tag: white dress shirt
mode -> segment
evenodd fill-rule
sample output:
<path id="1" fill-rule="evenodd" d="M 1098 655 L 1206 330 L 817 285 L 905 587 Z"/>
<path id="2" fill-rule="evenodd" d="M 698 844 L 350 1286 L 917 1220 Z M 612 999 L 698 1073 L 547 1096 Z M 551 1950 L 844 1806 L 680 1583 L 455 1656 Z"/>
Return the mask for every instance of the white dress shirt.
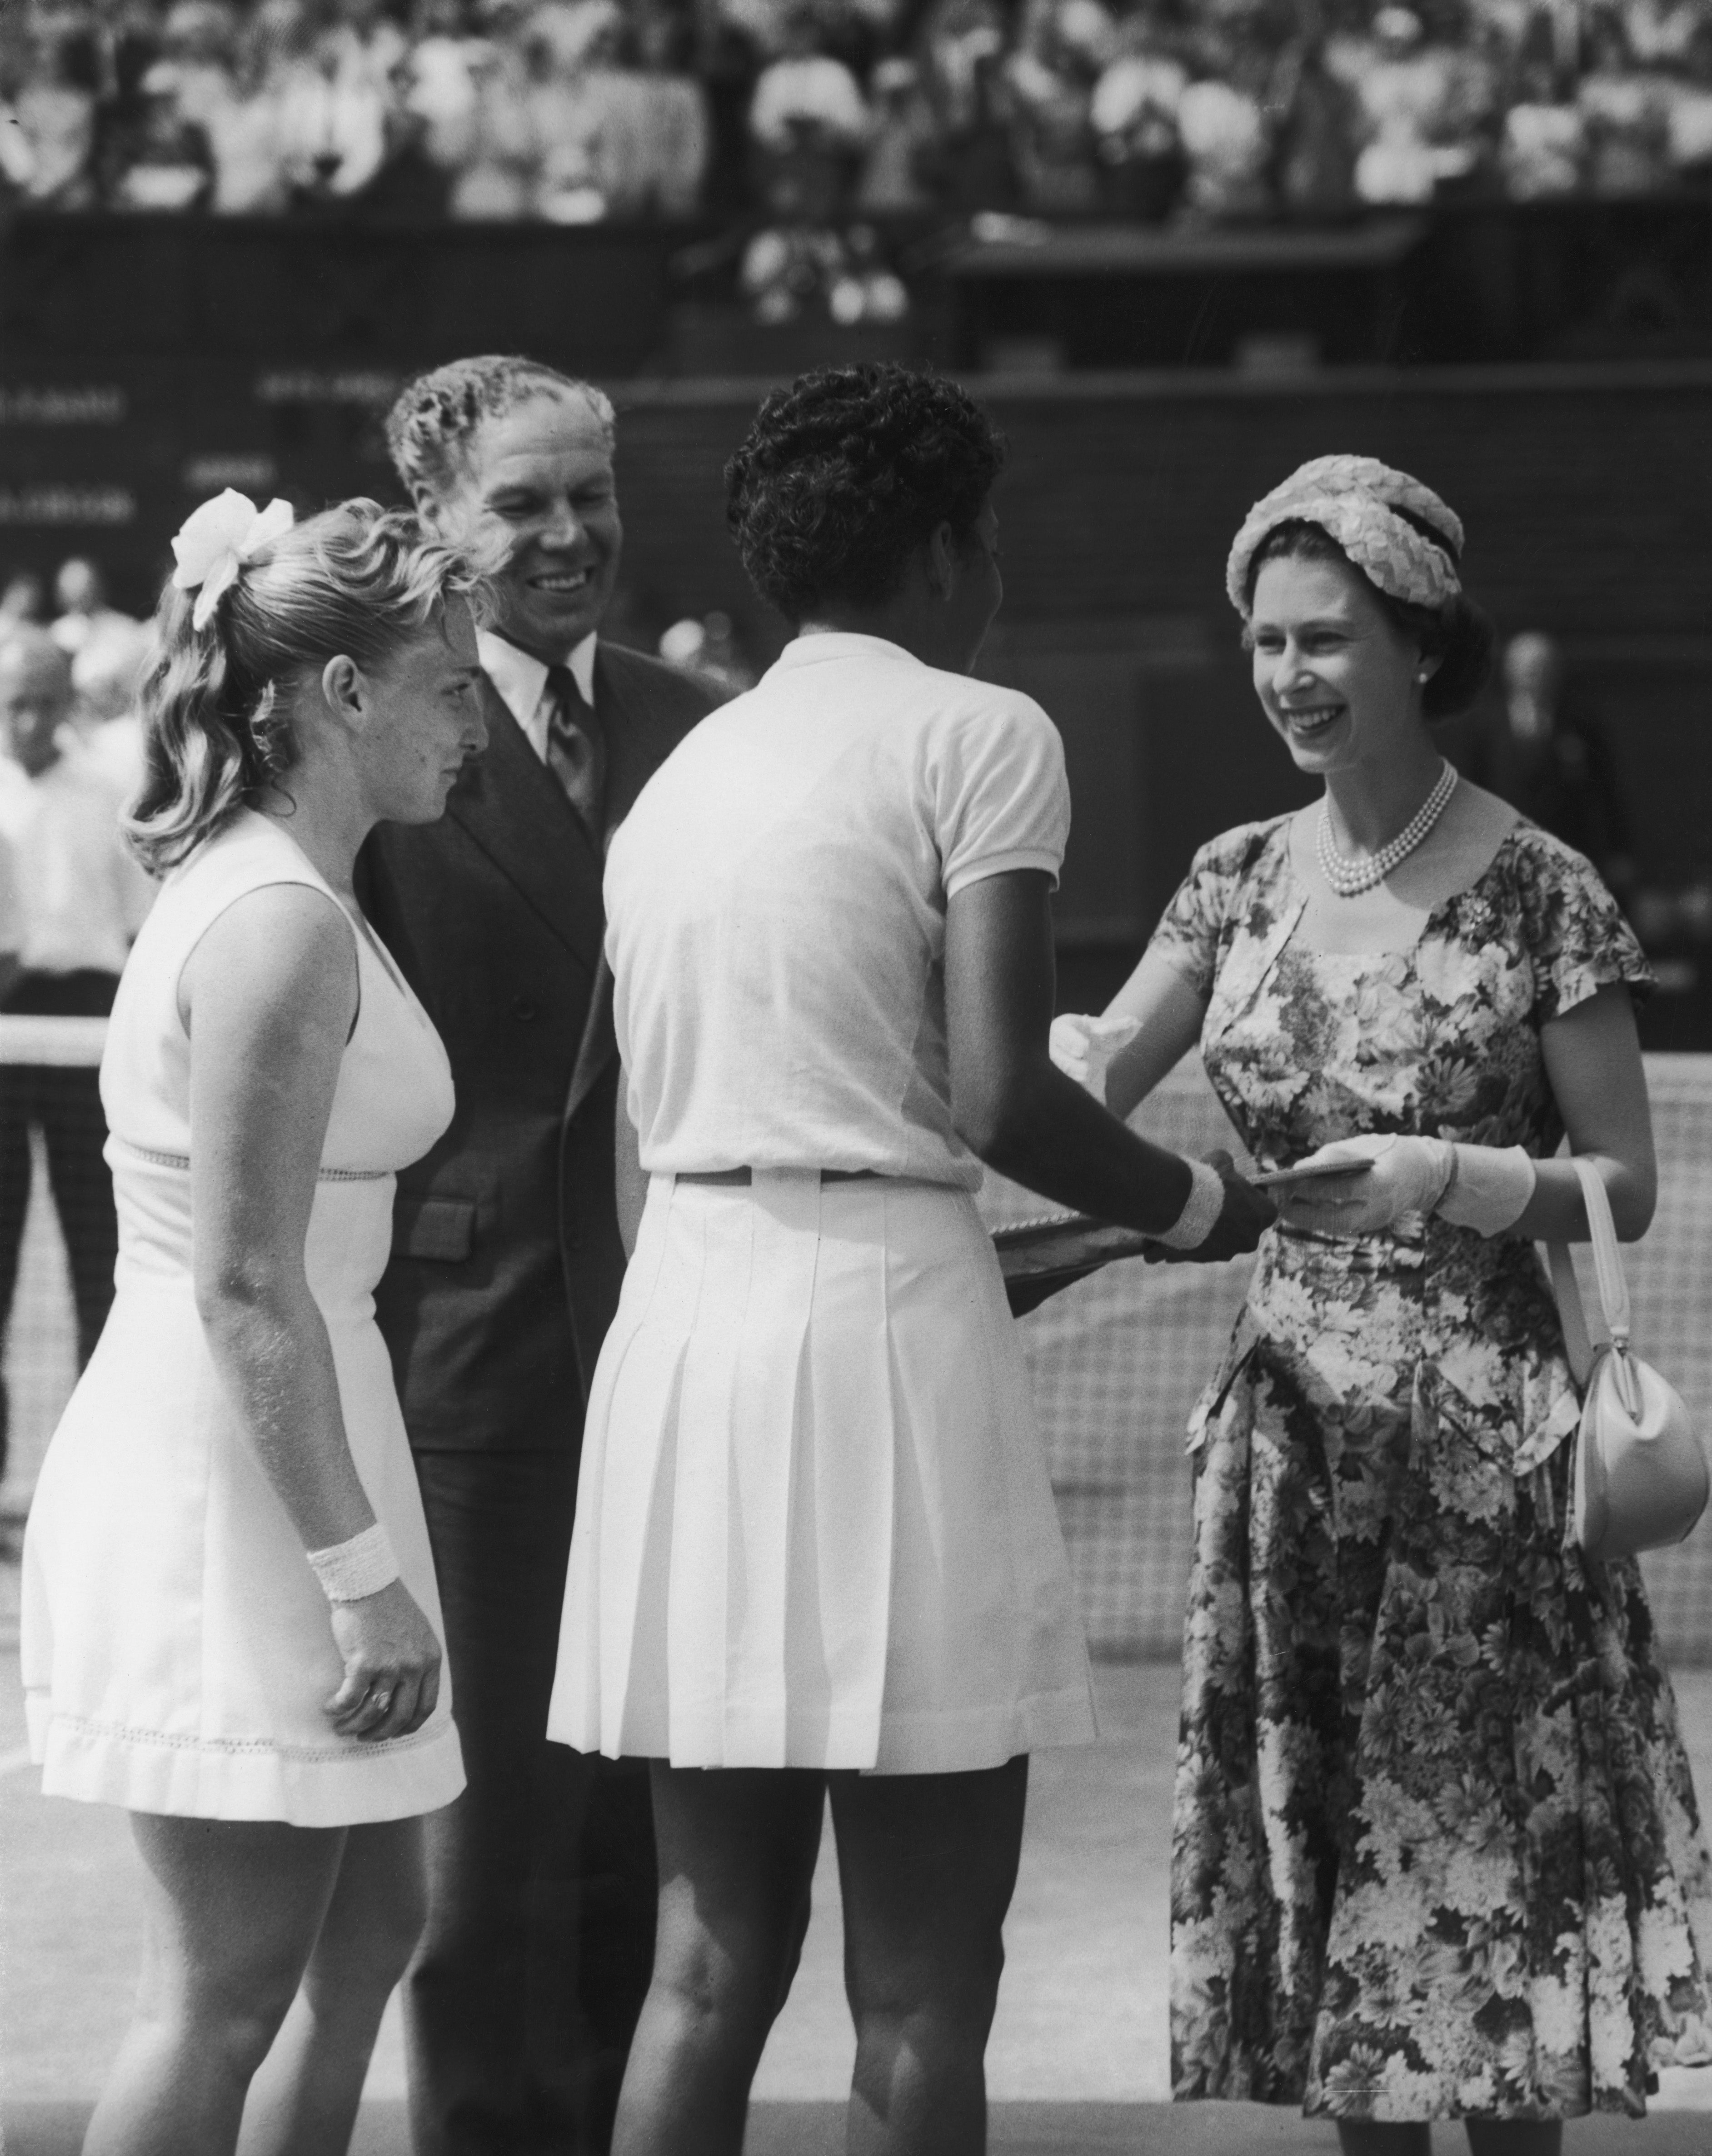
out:
<path id="1" fill-rule="evenodd" d="M 487 629 L 477 631 L 477 647 L 481 665 L 541 761 L 547 762 L 551 702 L 545 692 L 549 668 L 546 663 Z M 570 650 L 565 662 L 587 704 L 594 708 L 594 683 L 597 637 L 592 631 Z"/>
<path id="2" fill-rule="evenodd" d="M 69 745 L 46 772 L 33 779 L 9 758 L 0 758 L 0 950 L 14 954 L 24 972 L 65 974 L 88 969 L 116 975 L 123 970 L 131 944 L 152 901 L 154 886 L 123 844 L 118 824 L 125 790 L 99 760 Z"/>

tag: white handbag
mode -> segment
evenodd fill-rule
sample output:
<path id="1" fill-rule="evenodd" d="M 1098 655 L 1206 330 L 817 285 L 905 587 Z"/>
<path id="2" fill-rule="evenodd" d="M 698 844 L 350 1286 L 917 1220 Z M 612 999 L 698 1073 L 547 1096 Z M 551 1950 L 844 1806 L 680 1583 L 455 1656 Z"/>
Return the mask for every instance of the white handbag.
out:
<path id="1" fill-rule="evenodd" d="M 1705 1510 L 1712 1482 L 1705 1449 L 1681 1397 L 1658 1372 L 1632 1353 L 1630 1301 L 1607 1195 L 1597 1168 L 1581 1158 L 1573 1161 L 1585 1196 L 1598 1292 L 1608 1337 L 1591 1339 L 1567 1245 L 1548 1245 L 1549 1264 L 1563 1330 L 1566 1357 L 1584 1400 L 1576 1445 L 1571 1520 L 1571 1535 L 1589 1558 L 1608 1560 L 1681 1542 Z"/>

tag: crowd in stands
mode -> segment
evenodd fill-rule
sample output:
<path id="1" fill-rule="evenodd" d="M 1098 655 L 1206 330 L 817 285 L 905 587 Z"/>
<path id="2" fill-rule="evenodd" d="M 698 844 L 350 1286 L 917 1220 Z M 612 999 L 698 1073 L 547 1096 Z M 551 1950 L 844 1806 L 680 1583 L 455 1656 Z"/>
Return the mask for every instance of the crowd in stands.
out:
<path id="1" fill-rule="evenodd" d="M 1473 190 L 1520 197 L 1637 194 L 1704 177 L 1712 165 L 1712 0 L 1419 0 L 1413 8 L 1362 0 L 8 0 L 0 11 L 0 198 L 59 207 L 273 213 L 341 205 L 479 218 L 736 218 L 828 231 L 855 218 L 995 213 L 1224 219 L 1324 215 Z"/>

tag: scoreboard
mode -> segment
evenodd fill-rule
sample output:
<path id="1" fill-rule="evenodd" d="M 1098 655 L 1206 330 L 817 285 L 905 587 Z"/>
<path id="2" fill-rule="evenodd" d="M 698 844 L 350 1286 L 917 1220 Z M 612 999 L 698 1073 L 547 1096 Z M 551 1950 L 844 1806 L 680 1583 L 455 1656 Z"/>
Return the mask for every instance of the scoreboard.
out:
<path id="1" fill-rule="evenodd" d="M 406 376 L 463 352 L 526 350 L 571 372 L 624 380 L 645 373 L 666 337 L 670 255 L 682 233 L 517 225 L 404 227 L 335 222 L 33 213 L 0 226 L 0 568 L 47 570 L 75 551 L 100 558 L 120 604 L 145 611 L 157 588 L 168 536 L 195 502 L 228 484 L 253 494 L 285 493 L 304 509 L 352 491 L 393 492 L 378 420 Z"/>

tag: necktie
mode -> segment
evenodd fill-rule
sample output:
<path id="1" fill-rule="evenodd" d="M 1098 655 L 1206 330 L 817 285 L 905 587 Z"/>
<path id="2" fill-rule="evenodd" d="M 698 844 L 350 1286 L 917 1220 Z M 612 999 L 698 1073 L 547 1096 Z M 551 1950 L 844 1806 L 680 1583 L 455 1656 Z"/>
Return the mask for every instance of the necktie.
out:
<path id="1" fill-rule="evenodd" d="M 556 665 L 548 670 L 546 685 L 552 699 L 548 732 L 548 762 L 568 799 L 598 848 L 602 840 L 606 757 L 604 740 L 594 714 L 568 666 Z"/>

